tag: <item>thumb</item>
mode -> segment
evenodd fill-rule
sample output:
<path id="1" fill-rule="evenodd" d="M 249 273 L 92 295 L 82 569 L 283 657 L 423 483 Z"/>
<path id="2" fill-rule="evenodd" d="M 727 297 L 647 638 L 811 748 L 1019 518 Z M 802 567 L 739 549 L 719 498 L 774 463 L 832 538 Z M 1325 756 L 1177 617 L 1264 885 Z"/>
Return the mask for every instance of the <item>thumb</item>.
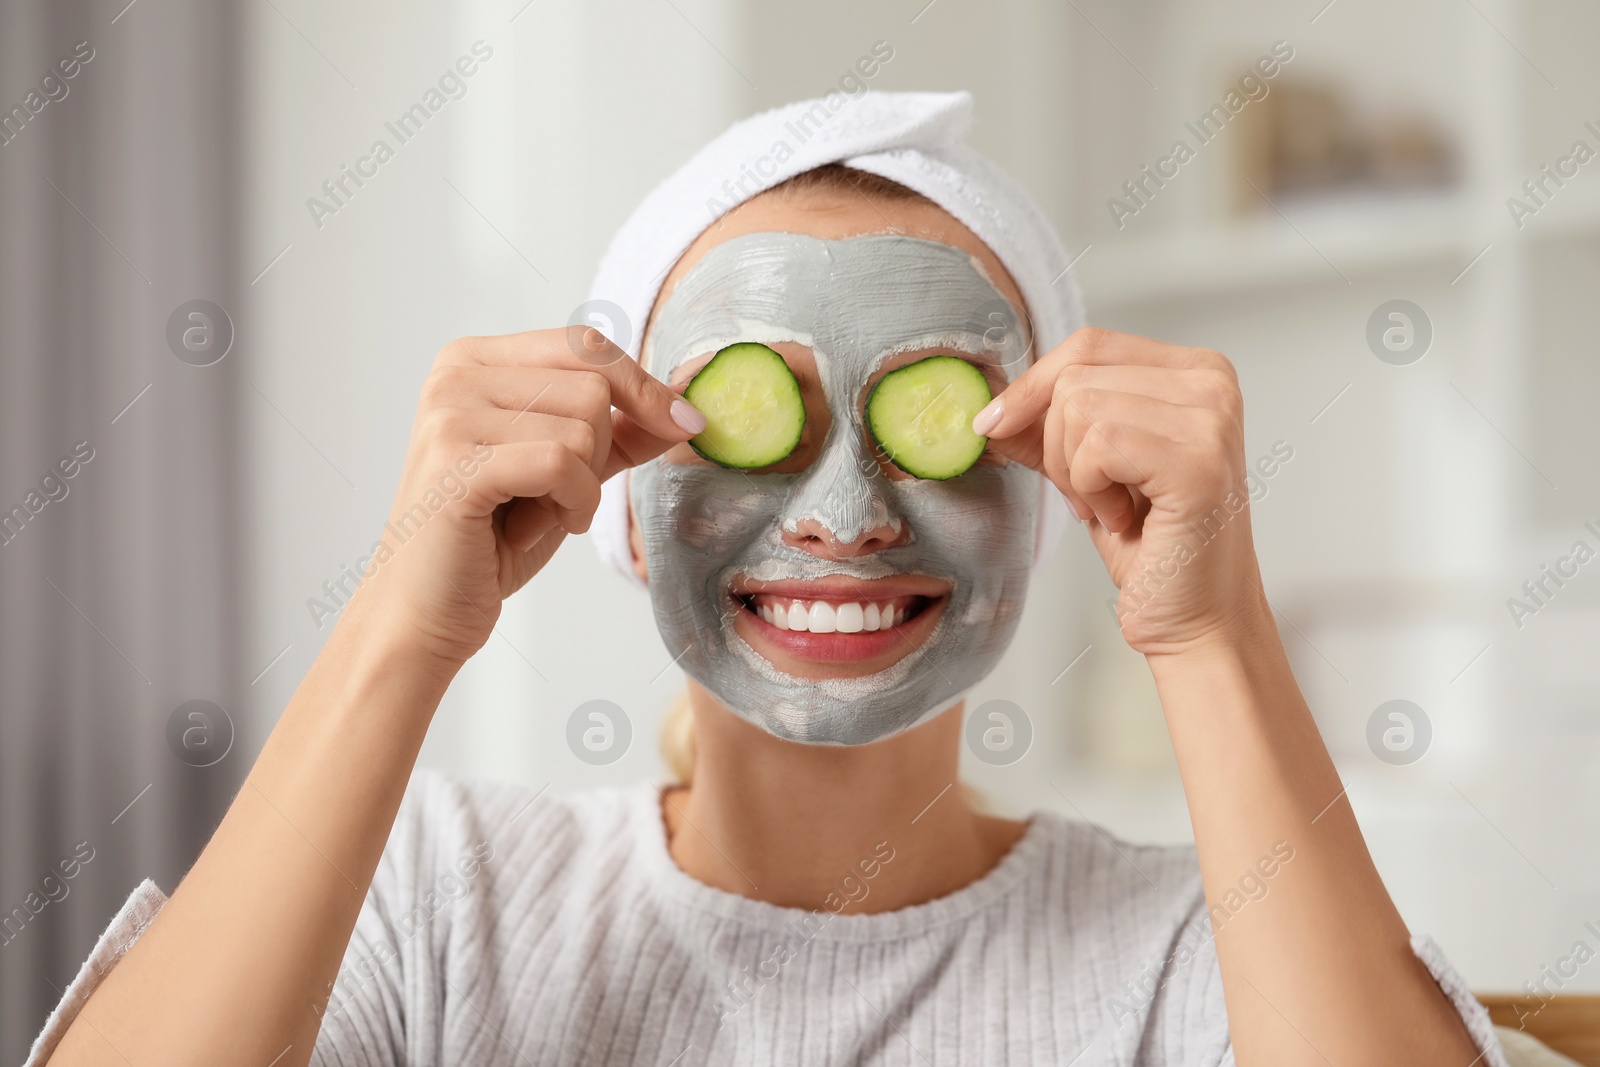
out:
<path id="1" fill-rule="evenodd" d="M 1044 473 L 1043 457 L 1044 453 L 1043 443 L 1044 429 L 1042 421 L 1036 421 L 1010 436 L 1002 438 L 989 437 L 988 449 L 1034 470 Z"/>
<path id="2" fill-rule="evenodd" d="M 664 453 L 680 440 L 659 437 L 647 429 L 622 410 L 614 408 L 611 413 L 611 450 L 597 476 L 603 482 L 622 470 L 639 465 Z"/>

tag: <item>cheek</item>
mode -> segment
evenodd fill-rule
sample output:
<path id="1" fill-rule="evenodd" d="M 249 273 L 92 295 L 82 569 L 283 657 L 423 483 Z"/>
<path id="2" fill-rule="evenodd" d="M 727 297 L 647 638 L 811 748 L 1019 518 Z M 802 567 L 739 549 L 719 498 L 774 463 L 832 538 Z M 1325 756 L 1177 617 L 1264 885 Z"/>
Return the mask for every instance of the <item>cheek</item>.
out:
<path id="1" fill-rule="evenodd" d="M 734 563 L 749 565 L 769 555 L 783 555 L 781 524 L 795 480 L 780 474 L 751 475 L 712 466 L 664 463 L 659 458 L 635 470 L 636 532 L 657 585 L 687 592 L 711 585 L 719 573 Z M 899 481 L 888 488 L 892 508 L 910 527 L 912 542 L 888 551 L 895 569 L 927 572 L 985 586 L 1004 595 L 1026 579 L 1033 553 L 1039 497 L 1037 474 L 1017 465 L 977 467 L 948 482 Z"/>
<path id="2" fill-rule="evenodd" d="M 671 464 L 656 460 L 640 468 L 634 503 L 638 515 L 641 540 L 653 567 L 658 558 L 671 567 L 673 580 L 700 575 L 726 562 L 729 556 L 775 528 L 784 493 L 761 484 L 771 476 L 757 477 L 710 466 Z"/>
<path id="3" fill-rule="evenodd" d="M 903 496 L 914 532 L 926 551 L 958 561 L 969 570 L 997 572 L 1015 567 L 1020 559 L 1031 560 L 1038 506 L 1037 475 L 1023 467 L 1011 465 L 976 467 L 947 483 L 900 483 L 896 488 Z"/>
<path id="4" fill-rule="evenodd" d="M 629 507 L 628 542 L 634 571 L 640 579 L 648 583 L 649 579 L 645 547 L 639 519 L 630 502 Z"/>

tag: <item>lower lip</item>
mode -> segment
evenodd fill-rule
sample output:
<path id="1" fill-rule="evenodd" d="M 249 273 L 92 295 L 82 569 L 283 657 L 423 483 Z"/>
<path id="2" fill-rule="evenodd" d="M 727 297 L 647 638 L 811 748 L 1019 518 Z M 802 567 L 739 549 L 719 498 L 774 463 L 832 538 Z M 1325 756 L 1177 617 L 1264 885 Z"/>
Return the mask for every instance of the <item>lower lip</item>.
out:
<path id="1" fill-rule="evenodd" d="M 930 600 L 912 619 L 886 630 L 850 633 L 815 633 L 808 631 L 779 629 L 740 602 L 735 626 L 746 639 L 754 637 L 796 658 L 817 662 L 838 663 L 863 662 L 909 652 L 918 645 L 943 608 L 947 597 Z"/>

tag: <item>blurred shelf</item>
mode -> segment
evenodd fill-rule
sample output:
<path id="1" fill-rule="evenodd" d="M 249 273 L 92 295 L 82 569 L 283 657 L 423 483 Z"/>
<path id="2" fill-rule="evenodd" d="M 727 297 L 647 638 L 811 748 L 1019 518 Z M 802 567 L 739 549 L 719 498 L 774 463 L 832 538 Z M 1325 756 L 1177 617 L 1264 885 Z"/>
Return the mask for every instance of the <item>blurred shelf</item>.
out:
<path id="1" fill-rule="evenodd" d="M 1336 284 L 1395 270 L 1423 267 L 1448 284 L 1491 242 L 1600 235 L 1600 191 L 1567 190 L 1521 232 L 1470 207 L 1462 196 L 1438 194 L 1350 196 L 1299 201 L 1279 198 L 1282 215 L 1274 211 L 1247 220 L 1143 235 L 1116 236 L 1096 242 L 1077 269 L 1089 307 L 1230 294 L 1304 284 Z"/>

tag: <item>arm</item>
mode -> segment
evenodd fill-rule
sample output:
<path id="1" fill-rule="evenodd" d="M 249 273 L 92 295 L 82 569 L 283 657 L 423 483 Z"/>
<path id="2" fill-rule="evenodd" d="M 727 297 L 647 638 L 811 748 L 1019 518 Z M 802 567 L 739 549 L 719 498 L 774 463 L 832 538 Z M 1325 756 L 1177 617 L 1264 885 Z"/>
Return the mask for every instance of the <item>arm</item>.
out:
<path id="1" fill-rule="evenodd" d="M 1287 662 L 1262 587 L 1251 536 L 1240 396 L 1234 368 L 1219 354 L 1096 329 L 1080 330 L 1019 377 L 974 422 L 1000 452 L 1049 476 L 1082 520 L 1119 590 L 1119 623 L 1129 645 L 1146 655 L 1157 685 L 1185 786 L 1207 900 L 1214 908 L 1283 841 L 1294 858 L 1276 872 L 1270 893 L 1217 928 L 1216 943 L 1235 1057 L 1245 1067 L 1337 1063 L 1461 1067 L 1481 1060 L 1461 1018 L 1411 948 L 1408 934 L 1371 861 L 1343 789 Z"/>
<path id="2" fill-rule="evenodd" d="M 49 1061 L 52 1065 L 102 1063 L 268 1062 L 289 1047 L 280 1064 L 308 1062 L 323 1008 L 426 729 L 452 672 L 419 661 L 408 646 L 357 615 L 353 604 L 293 697 L 240 791 L 203 853 L 151 925 L 89 999 Z"/>
<path id="3" fill-rule="evenodd" d="M 545 332 L 456 342 L 443 351 L 423 392 L 394 510 L 363 582 L 283 714 L 228 812 L 198 860 L 149 927 L 89 998 L 48 1061 L 55 1067 L 80 1064 L 270 1063 L 291 1067 L 309 1062 L 323 1010 L 431 718 L 456 670 L 488 639 L 503 600 L 545 564 L 567 533 L 585 530 L 599 501 L 600 481 L 691 436 L 672 413 L 694 426 L 697 413 L 592 330 Z"/>
<path id="4" fill-rule="evenodd" d="M 1215 906 L 1281 841 L 1293 849 L 1293 861 L 1280 867 L 1269 894 L 1227 922 L 1215 937 L 1235 1054 L 1240 1065 L 1344 1063 L 1465 1066 L 1479 1056 L 1456 1012 L 1410 946 L 1410 935 L 1379 878 L 1339 779 L 1294 678 L 1263 599 L 1259 617 L 1192 649 L 1149 656 L 1185 785 L 1207 899 Z"/>

